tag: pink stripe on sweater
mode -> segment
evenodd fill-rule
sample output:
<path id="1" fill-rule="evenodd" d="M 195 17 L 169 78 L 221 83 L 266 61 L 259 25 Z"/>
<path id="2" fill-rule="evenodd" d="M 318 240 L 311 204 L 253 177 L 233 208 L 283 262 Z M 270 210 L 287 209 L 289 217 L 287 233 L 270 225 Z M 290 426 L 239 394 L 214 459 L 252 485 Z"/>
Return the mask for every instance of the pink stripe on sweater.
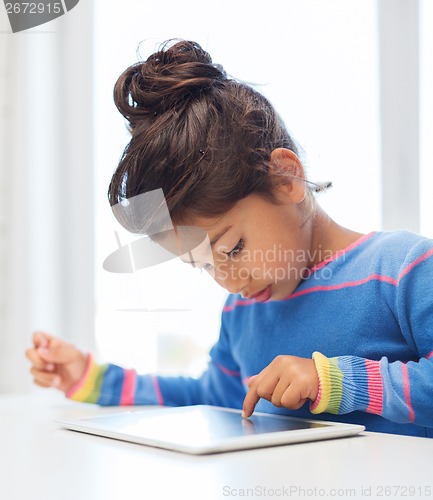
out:
<path id="1" fill-rule="evenodd" d="M 431 351 L 426 357 L 426 359 L 429 359 L 433 357 L 433 351 Z"/>
<path id="2" fill-rule="evenodd" d="M 160 405 L 164 405 L 164 399 L 163 399 L 159 384 L 157 377 L 153 375 L 151 375 L 151 377 L 156 395 L 157 399 L 157 403 Z"/>
<path id="3" fill-rule="evenodd" d="M 238 371 L 234 371 L 227 368 L 220 364 L 215 362 L 216 366 L 225 374 L 231 376 L 240 376 L 240 372 Z"/>
<path id="4" fill-rule="evenodd" d="M 383 387 L 381 374 L 380 369 L 380 363 L 377 361 L 368 360 L 368 358 L 365 362 L 367 373 L 368 387 L 369 399 L 369 403 L 366 412 L 381 415 L 383 410 Z"/>
<path id="5" fill-rule="evenodd" d="M 377 281 L 386 282 L 396 286 L 398 285 L 397 280 L 391 277 L 383 275 L 374 274 L 360 280 L 346 282 L 335 285 L 311 287 L 291 294 L 283 300 L 288 300 L 314 292 L 323 292 L 337 290 L 349 287 L 353 287 L 361 285 L 371 281 Z M 252 300 L 244 301 L 246 300 L 237 300 L 236 302 L 223 308 L 223 312 L 229 312 L 238 306 L 248 306 L 257 303 L 256 301 Z"/>
<path id="6" fill-rule="evenodd" d="M 420 263 L 433 255 L 433 248 L 432 248 L 419 257 L 413 262 L 406 267 L 400 274 L 398 278 L 398 280 L 400 280 L 414 268 L 414 267 Z"/>
<path id="7" fill-rule="evenodd" d="M 235 307 L 240 306 L 248 306 L 257 303 L 255 300 L 251 299 L 252 300 L 239 300 L 232 304 L 228 306 L 224 306 L 223 308 L 223 312 L 228 312 L 232 311 Z"/>
<path id="8" fill-rule="evenodd" d="M 402 364 L 402 369 L 403 381 L 404 391 L 405 401 L 409 411 L 409 418 L 410 422 L 414 422 L 415 418 L 415 416 L 410 396 L 410 384 L 408 371 L 407 366 L 406 364 Z"/>
<path id="9" fill-rule="evenodd" d="M 136 382 L 136 372 L 133 370 L 125 370 L 124 374 L 124 378 L 121 395 L 120 400 L 120 405 L 134 405 L 134 397 Z"/>
<path id="10" fill-rule="evenodd" d="M 373 231 L 359 238 L 351 244 L 343 249 L 340 250 L 330 257 L 320 262 L 308 270 L 308 274 L 314 271 L 323 267 L 329 263 L 360 245 L 376 233 Z"/>
<path id="11" fill-rule="evenodd" d="M 289 296 L 286 300 L 288 300 L 304 295 L 315 292 L 327 291 L 331 291 L 345 288 L 358 286 L 374 280 L 389 283 L 393 285 L 397 286 L 397 282 L 395 279 L 388 276 L 374 274 L 362 279 L 354 281 L 346 282 L 337 285 L 321 286 L 313 287 L 296 292 Z"/>

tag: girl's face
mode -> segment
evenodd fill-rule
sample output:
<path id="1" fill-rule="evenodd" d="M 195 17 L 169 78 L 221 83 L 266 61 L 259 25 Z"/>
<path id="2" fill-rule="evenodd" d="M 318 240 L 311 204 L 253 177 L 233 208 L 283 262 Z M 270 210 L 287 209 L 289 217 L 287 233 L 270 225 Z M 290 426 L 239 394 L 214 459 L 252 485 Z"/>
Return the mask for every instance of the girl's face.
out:
<path id="1" fill-rule="evenodd" d="M 290 184 L 277 188 L 277 198 L 281 204 L 276 204 L 256 194 L 250 195 L 236 204 L 233 209 L 220 218 L 211 220 L 203 218 L 194 219 L 193 225 L 208 232 L 208 243 L 200 246 L 192 252 L 194 261 L 193 265 L 207 270 L 219 284 L 231 293 L 240 294 L 245 298 L 261 302 L 284 299 L 292 293 L 301 280 L 304 272 L 314 262 L 311 255 L 312 241 L 312 212 L 304 207 L 309 201 L 303 202 L 304 187 L 301 192 Z"/>

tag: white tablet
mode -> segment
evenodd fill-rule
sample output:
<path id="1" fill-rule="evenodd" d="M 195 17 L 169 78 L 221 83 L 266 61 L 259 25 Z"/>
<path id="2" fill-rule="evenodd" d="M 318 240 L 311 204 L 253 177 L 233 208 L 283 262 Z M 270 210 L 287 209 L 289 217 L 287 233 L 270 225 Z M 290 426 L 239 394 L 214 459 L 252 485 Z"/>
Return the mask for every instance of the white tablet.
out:
<path id="1" fill-rule="evenodd" d="M 141 410 L 75 419 L 55 421 L 63 427 L 73 430 L 135 443 L 194 454 L 205 454 L 302 442 L 327 439 L 354 435 L 366 429 L 360 425 L 303 419 L 255 412 L 249 419 L 242 418 L 240 410 L 202 405 L 197 406 L 171 407 Z"/>

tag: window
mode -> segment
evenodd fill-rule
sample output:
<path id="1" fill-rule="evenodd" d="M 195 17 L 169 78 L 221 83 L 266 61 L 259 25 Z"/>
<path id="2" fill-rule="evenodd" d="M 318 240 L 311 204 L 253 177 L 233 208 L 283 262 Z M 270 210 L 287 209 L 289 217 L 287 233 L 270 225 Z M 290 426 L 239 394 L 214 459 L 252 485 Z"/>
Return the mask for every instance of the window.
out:
<path id="1" fill-rule="evenodd" d="M 208 50 L 215 61 L 223 64 L 228 73 L 242 80 L 254 83 L 271 100 L 305 153 L 303 159 L 310 179 L 314 181 L 333 180 L 334 186 L 329 193 L 321 195 L 320 202 L 330 215 L 343 225 L 359 231 L 367 232 L 381 227 L 381 197 L 378 104 L 378 67 L 376 2 L 372 0 L 329 0 L 325 2 L 309 0 L 294 0 L 265 4 L 257 1 L 208 4 L 194 0 L 186 5 L 169 0 L 162 5 L 134 0 L 111 2 L 96 1 L 95 72 L 97 155 L 97 262 L 98 276 L 97 341 L 102 358 L 145 371 L 198 373 L 205 365 L 208 350 L 218 334 L 220 312 L 226 293 L 208 277 L 175 260 L 132 275 L 115 275 L 102 271 L 102 262 L 117 246 L 113 216 L 106 200 L 106 193 L 111 175 L 129 138 L 120 115 L 112 104 L 112 90 L 115 80 L 126 67 L 135 62 L 138 43 L 143 40 L 139 50 L 143 58 L 153 52 L 158 43 L 173 37 L 195 40 Z M 171 309 L 187 309 L 175 312 L 139 312 L 143 309 Z M 131 237 L 121 233 L 122 245 Z"/>
<path id="2" fill-rule="evenodd" d="M 421 233 L 433 239 L 433 197 L 432 193 L 433 187 L 433 145 L 431 139 L 433 128 L 433 66 L 431 62 L 433 59 L 433 34 L 431 28 L 433 20 L 433 2 L 426 0 L 420 1 L 420 116 L 420 142 L 421 170 L 420 174 L 421 186 Z"/>

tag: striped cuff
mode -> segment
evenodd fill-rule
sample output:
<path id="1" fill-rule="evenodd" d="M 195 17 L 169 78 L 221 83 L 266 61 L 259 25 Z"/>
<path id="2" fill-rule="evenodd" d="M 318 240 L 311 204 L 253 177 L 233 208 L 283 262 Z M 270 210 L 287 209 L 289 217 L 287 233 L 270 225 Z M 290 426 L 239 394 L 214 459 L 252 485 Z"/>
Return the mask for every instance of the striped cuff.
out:
<path id="1" fill-rule="evenodd" d="M 381 415 L 383 407 L 383 386 L 379 361 L 374 361 L 354 356 L 342 356 L 329 358 L 318 352 L 314 352 L 312 357 L 315 363 L 319 381 L 319 390 L 316 400 L 310 404 L 310 411 L 314 414 L 325 412 L 335 414 L 343 414 L 355 411 L 362 411 Z"/>
<path id="2" fill-rule="evenodd" d="M 94 361 L 93 356 L 89 353 L 87 356 L 87 363 L 85 371 L 80 380 L 65 393 L 66 397 L 75 401 L 91 403 L 97 403 L 100 393 L 102 382 L 107 366 L 108 365 L 99 365 Z"/>
<path id="3" fill-rule="evenodd" d="M 343 374 L 335 362 L 336 358 L 328 358 L 318 352 L 314 352 L 312 356 L 315 363 L 319 381 L 319 387 L 318 394 L 315 401 L 310 404 L 310 411 L 315 414 L 325 412 L 337 414 L 339 409 L 342 397 L 342 386 Z"/>

